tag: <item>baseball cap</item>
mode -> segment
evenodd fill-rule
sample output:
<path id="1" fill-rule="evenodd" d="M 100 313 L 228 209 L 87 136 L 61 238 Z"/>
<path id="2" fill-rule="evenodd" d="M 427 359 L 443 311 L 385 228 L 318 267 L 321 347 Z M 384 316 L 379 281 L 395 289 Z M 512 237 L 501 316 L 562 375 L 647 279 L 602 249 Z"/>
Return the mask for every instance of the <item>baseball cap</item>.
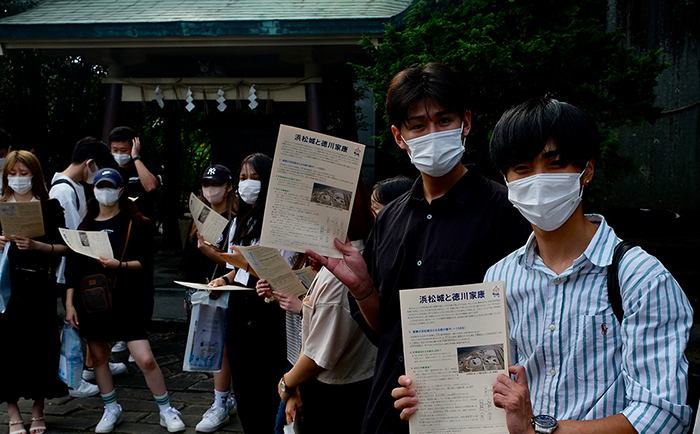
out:
<path id="1" fill-rule="evenodd" d="M 103 181 L 110 182 L 114 187 L 118 188 L 123 187 L 124 183 L 123 179 L 117 170 L 109 168 L 105 168 L 97 171 L 94 178 L 93 185 L 96 185 Z"/>
<path id="2" fill-rule="evenodd" d="M 200 182 L 206 180 L 210 180 L 218 184 L 225 184 L 233 182 L 233 176 L 230 170 L 226 166 L 215 164 L 217 165 L 212 165 L 206 168 Z"/>

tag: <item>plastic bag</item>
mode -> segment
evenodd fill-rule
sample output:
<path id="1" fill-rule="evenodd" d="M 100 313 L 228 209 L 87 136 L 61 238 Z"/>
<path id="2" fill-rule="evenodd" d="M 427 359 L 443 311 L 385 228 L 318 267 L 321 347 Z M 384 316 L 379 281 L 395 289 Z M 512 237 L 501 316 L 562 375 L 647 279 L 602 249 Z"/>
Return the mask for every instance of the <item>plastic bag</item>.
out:
<path id="1" fill-rule="evenodd" d="M 82 380 L 83 362 L 83 354 L 81 341 L 77 330 L 71 326 L 68 322 L 64 320 L 62 339 L 59 363 L 58 376 L 69 388 L 76 389 L 80 386 Z"/>
<path id="2" fill-rule="evenodd" d="M 11 286 L 10 271 L 8 253 L 10 249 L 10 242 L 8 242 L 0 255 L 0 314 L 5 312 L 11 296 Z"/>
<path id="3" fill-rule="evenodd" d="M 212 372 L 220 372 L 226 333 L 228 298 L 228 292 L 223 293 L 218 299 L 211 299 L 208 291 L 198 291 L 191 296 L 193 306 L 185 355 L 183 363 L 183 371 Z"/>

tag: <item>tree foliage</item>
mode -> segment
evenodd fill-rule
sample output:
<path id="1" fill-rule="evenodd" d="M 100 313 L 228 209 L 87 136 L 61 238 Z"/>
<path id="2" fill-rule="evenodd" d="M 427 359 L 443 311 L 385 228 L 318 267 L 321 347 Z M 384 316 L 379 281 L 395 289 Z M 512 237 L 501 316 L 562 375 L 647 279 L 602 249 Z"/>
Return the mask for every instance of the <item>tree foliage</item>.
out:
<path id="1" fill-rule="evenodd" d="M 399 28 L 388 25 L 382 41 L 376 45 L 368 38 L 362 39 L 362 47 L 372 56 L 373 64 L 366 66 L 354 65 L 357 73 L 374 91 L 378 104 L 383 104 L 391 77 L 412 64 L 438 61 L 446 64 L 459 72 L 470 95 L 469 105 L 475 120 L 464 160 L 476 162 L 483 173 L 493 170 L 488 158 L 488 139 L 491 129 L 506 109 L 529 98 L 547 95 L 584 108 L 598 120 L 604 135 L 601 152 L 607 163 L 607 182 L 631 169 L 631 163 L 618 158 L 616 151 L 618 144 L 612 128 L 625 124 L 638 124 L 655 119 L 660 110 L 654 106 L 656 78 L 665 66 L 658 60 L 658 51 L 639 56 L 621 45 L 621 31 L 605 32 L 606 1 L 596 0 L 421 0 L 409 11 L 404 25 Z M 380 147 L 395 149 L 387 127 L 380 140 Z"/>
<path id="2" fill-rule="evenodd" d="M 52 174 L 51 170 L 62 169 L 70 162 L 70 154 L 75 143 L 86 135 L 100 136 L 105 93 L 99 80 L 105 73 L 101 67 L 89 64 L 79 57 L 55 57 L 44 55 L 35 50 L 11 50 L 0 58 L 0 126 L 12 134 L 14 148 L 34 149 L 40 156 L 45 173 Z"/>

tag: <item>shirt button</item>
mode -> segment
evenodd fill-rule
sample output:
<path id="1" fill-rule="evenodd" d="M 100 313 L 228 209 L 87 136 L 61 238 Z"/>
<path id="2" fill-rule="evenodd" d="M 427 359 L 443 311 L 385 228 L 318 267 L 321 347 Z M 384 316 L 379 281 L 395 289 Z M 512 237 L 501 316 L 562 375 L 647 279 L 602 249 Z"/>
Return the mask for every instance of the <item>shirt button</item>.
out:
<path id="1" fill-rule="evenodd" d="M 421 266 L 422 265 L 422 261 L 420 260 L 418 261 L 417 262 L 417 266 Z"/>
<path id="2" fill-rule="evenodd" d="M 427 219 L 430 219 L 428 220 L 432 219 L 432 215 L 430 214 L 428 214 L 427 217 Z"/>
<path id="3" fill-rule="evenodd" d="M 561 279 L 559 278 L 555 278 L 553 281 L 553 282 L 555 285 L 559 285 L 561 283 Z"/>
<path id="4" fill-rule="evenodd" d="M 551 331 L 554 331 L 556 328 L 555 324 L 550 324 L 549 328 L 550 328 Z"/>
<path id="5" fill-rule="evenodd" d="M 553 376 L 557 375 L 556 374 L 556 372 L 553 368 L 551 371 L 550 369 L 550 374 Z"/>
<path id="6" fill-rule="evenodd" d="M 404 360 L 403 356 L 399 356 L 398 360 L 399 362 L 403 362 Z"/>

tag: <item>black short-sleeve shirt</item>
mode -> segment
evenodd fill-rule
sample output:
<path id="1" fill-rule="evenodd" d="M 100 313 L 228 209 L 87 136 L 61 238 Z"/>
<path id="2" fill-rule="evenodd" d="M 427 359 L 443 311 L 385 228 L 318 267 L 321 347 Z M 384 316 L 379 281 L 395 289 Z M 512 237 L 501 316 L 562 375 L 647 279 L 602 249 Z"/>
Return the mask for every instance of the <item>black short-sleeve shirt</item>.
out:
<path id="1" fill-rule="evenodd" d="M 117 169 L 125 183 L 125 189 L 124 194 L 131 198 L 135 199 L 135 202 L 139 210 L 147 217 L 151 219 L 155 219 L 155 208 L 156 192 L 147 193 L 142 184 L 137 170 L 134 164 L 132 164 L 126 167 L 118 167 Z M 154 173 L 150 166 L 146 165 L 149 172 Z"/>
<path id="2" fill-rule="evenodd" d="M 532 228 L 508 200 L 506 188 L 469 170 L 445 195 L 428 203 L 424 196 L 422 178 L 418 179 L 411 190 L 388 205 L 380 212 L 364 251 L 364 257 L 374 285 L 380 296 L 379 316 L 380 324 L 379 348 L 372 389 L 363 426 L 363 433 L 408 433 L 408 424 L 399 418 L 399 412 L 394 408 L 390 390 L 398 386 L 397 380 L 404 372 L 399 294 L 399 290 L 476 283 L 482 282 L 486 270 L 493 264 L 524 244 Z M 354 302 L 354 316 L 362 325 L 363 319 Z"/>

